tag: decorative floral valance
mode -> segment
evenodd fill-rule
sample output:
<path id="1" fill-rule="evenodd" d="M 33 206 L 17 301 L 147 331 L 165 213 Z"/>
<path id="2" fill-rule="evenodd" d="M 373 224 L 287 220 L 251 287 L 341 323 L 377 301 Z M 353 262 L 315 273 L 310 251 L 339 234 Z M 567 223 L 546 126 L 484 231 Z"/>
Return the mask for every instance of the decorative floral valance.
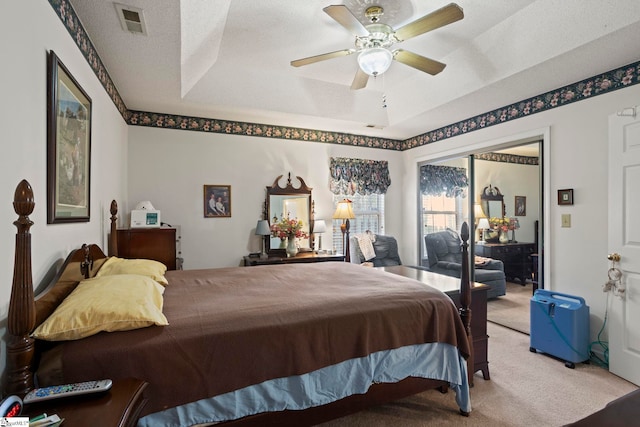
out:
<path id="1" fill-rule="evenodd" d="M 341 158 L 330 158 L 330 190 L 335 194 L 339 194 L 352 195 L 357 193 L 361 195 L 378 194 L 385 194 L 391 182 L 390 180 L 387 161 L 378 161 L 361 159 Z"/>
<path id="2" fill-rule="evenodd" d="M 420 190 L 422 194 L 435 196 L 445 193 L 447 197 L 456 197 L 464 194 L 469 184 L 467 174 L 466 168 L 432 165 L 425 165 L 420 167 Z"/>

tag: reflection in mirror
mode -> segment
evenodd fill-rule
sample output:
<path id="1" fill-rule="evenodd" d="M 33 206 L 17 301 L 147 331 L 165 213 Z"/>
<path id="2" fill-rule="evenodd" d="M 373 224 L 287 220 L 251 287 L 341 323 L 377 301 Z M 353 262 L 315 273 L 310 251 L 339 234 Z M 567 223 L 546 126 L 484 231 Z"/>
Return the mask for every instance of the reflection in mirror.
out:
<path id="1" fill-rule="evenodd" d="M 272 225 L 284 218 L 297 219 L 302 222 L 302 231 L 309 235 L 313 219 L 311 189 L 300 176 L 295 177 L 300 181 L 300 187 L 294 188 L 291 181 L 291 174 L 289 173 L 286 186 L 281 188 L 279 182 L 283 175 L 278 176 L 271 186 L 266 187 L 265 219 L 269 219 L 270 225 Z M 286 244 L 286 239 L 282 240 L 278 237 L 271 236 L 267 241 L 267 253 L 271 256 L 286 256 L 285 248 Z M 307 251 L 311 250 L 311 243 L 309 238 L 299 238 L 297 241 L 300 251 Z"/>
<path id="2" fill-rule="evenodd" d="M 503 195 L 497 187 L 493 187 L 490 185 L 483 189 L 483 191 L 480 197 L 481 201 L 481 205 L 484 212 L 487 218 L 497 217 L 500 218 L 504 217 L 505 214 L 504 199 Z"/>

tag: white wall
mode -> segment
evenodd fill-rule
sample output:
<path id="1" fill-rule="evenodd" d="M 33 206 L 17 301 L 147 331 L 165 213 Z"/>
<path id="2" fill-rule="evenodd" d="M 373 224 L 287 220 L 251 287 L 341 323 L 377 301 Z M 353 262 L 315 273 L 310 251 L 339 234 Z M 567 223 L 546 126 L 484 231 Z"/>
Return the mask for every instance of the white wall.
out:
<path id="1" fill-rule="evenodd" d="M 126 203 L 118 203 L 122 208 L 120 217 L 124 220 L 132 207 L 142 200 L 150 200 L 159 211 L 163 222 L 181 226 L 182 240 L 181 246 L 185 269 L 238 266 L 244 255 L 261 250 L 261 239 L 254 234 L 256 223 L 261 217 L 267 186 L 271 186 L 277 176 L 284 175 L 279 184 L 283 186 L 290 171 L 294 187 L 300 185 L 295 176 L 300 176 L 312 190 L 317 219 L 330 220 L 333 213 L 332 195 L 329 189 L 329 157 L 353 157 L 388 161 L 392 183 L 385 198 L 385 234 L 399 234 L 402 229 L 402 153 L 385 150 L 351 147 L 331 144 L 270 139 L 255 137 L 136 127 L 129 129 L 129 196 Z M 215 185 L 231 185 L 231 218 L 204 218 L 203 189 L 204 184 Z M 330 233 L 323 235 L 323 245 L 331 241 Z M 404 245 L 400 249 L 402 257 Z"/>
<path id="2" fill-rule="evenodd" d="M 601 327 L 604 316 L 606 298 L 602 291 L 602 285 L 607 277 L 608 264 L 607 231 L 608 208 L 607 197 L 608 116 L 628 107 L 640 104 L 640 85 L 631 87 L 499 125 L 403 152 L 405 161 L 404 190 L 404 239 L 413 242 L 405 246 L 409 248 L 411 259 L 416 259 L 418 245 L 416 241 L 416 174 L 418 162 L 467 152 L 471 149 L 486 149 L 494 144 L 504 144 L 512 140 L 544 134 L 548 150 L 544 153 L 548 193 L 543 195 L 546 205 L 545 243 L 544 241 L 546 288 L 584 297 L 591 310 L 591 335 L 593 339 Z M 557 189 L 574 188 L 574 206 L 558 206 L 556 200 Z M 561 228 L 561 214 L 571 214 L 572 228 Z"/>
<path id="3" fill-rule="evenodd" d="M 48 278 L 52 266 L 61 262 L 71 250 L 86 242 L 104 243 L 105 225 L 108 219 L 109 197 L 125 198 L 126 192 L 126 166 L 127 126 L 50 5 L 46 0 L 3 0 L 0 16 L 0 55 L 4 60 L 0 70 L 3 100 L 0 104 L 0 124 L 3 152 L 0 158 L 0 174 L 2 181 L 0 189 L 0 274 L 0 334 L 3 338 L 0 350 L 0 373 L 5 368 L 5 330 L 13 273 L 15 235 L 17 230 L 13 223 L 17 218 L 12 203 L 17 184 L 23 179 L 28 179 L 34 191 L 35 209 L 30 218 L 35 224 L 31 227 L 33 280 L 35 288 Z M 91 149 L 91 221 L 87 223 L 47 225 L 46 204 L 46 127 L 47 55 L 49 50 L 53 50 L 92 99 L 93 115 Z"/>

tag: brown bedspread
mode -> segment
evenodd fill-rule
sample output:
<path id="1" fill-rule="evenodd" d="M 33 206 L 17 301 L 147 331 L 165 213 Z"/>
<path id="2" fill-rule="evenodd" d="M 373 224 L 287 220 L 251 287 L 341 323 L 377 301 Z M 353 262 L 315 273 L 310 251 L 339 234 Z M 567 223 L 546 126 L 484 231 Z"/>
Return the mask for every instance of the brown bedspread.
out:
<path id="1" fill-rule="evenodd" d="M 101 378 L 137 377 L 148 381 L 149 402 L 144 413 L 149 413 L 229 391 L 269 379 L 305 373 L 326 366 L 381 350 L 419 343 L 444 342 L 457 346 L 466 358 L 469 348 L 463 325 L 451 300 L 441 292 L 407 278 L 352 264 L 336 262 L 229 268 L 167 272 L 168 285 L 165 293 L 164 312 L 170 324 L 164 327 L 154 326 L 133 331 L 105 333 L 63 344 L 62 360 L 65 382 L 72 382 Z"/>

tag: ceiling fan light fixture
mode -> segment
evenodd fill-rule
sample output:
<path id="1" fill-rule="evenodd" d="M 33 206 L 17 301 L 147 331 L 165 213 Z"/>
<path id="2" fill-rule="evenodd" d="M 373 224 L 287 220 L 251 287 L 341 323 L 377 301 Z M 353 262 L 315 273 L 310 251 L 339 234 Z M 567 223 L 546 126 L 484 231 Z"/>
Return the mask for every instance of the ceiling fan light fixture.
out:
<path id="1" fill-rule="evenodd" d="M 372 76 L 377 76 L 382 74 L 387 71 L 391 64 L 393 57 L 392 53 L 388 49 L 380 47 L 374 47 L 363 50 L 358 56 L 358 63 L 363 72 Z"/>

